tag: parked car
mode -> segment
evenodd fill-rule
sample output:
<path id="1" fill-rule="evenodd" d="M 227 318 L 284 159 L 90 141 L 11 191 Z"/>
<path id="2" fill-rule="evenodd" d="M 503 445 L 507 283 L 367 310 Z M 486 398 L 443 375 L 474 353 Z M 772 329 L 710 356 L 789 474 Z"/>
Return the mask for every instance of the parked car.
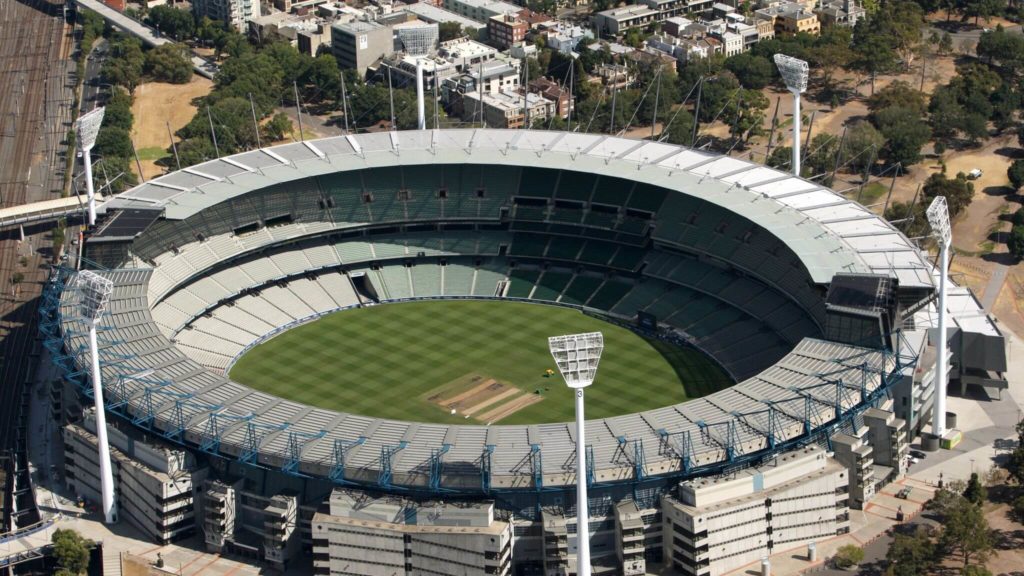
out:
<path id="1" fill-rule="evenodd" d="M 967 179 L 974 180 L 980 178 L 983 174 L 983 170 L 976 168 L 970 171 L 967 175 Z"/>

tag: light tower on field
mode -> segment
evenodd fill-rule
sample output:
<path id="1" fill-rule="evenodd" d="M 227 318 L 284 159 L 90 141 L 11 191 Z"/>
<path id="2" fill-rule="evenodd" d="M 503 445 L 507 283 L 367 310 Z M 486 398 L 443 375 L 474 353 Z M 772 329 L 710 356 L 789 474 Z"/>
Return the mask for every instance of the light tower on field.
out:
<path id="1" fill-rule="evenodd" d="M 91 150 L 95 144 L 99 130 L 103 120 L 105 108 L 98 107 L 78 118 L 76 123 L 77 141 L 77 146 L 82 155 L 85 172 L 87 193 L 88 221 L 89 226 L 95 225 L 96 216 L 95 203 L 95 195 L 92 171 Z"/>
<path id="2" fill-rule="evenodd" d="M 102 384 L 97 338 L 97 327 L 103 314 L 106 310 L 113 288 L 112 281 L 91 271 L 83 271 L 78 274 L 77 286 L 81 294 L 80 312 L 89 324 L 89 344 L 95 413 L 103 512 L 106 524 L 111 524 L 117 522 L 117 514 L 114 501 L 114 489 L 105 417 Z"/>
<path id="3" fill-rule="evenodd" d="M 584 389 L 593 383 L 603 349 L 603 335 L 599 332 L 549 337 L 549 348 L 559 370 L 568 387 L 575 390 L 577 477 L 577 576 L 591 576 L 589 541 L 589 527 L 587 485 L 587 474 L 584 409 Z"/>
<path id="4" fill-rule="evenodd" d="M 951 245 L 951 228 L 947 203 L 944 196 L 937 196 L 925 212 L 933 234 L 940 243 L 940 274 L 938 290 L 938 336 L 936 345 L 935 386 L 935 401 L 933 409 L 933 433 L 940 441 L 946 431 L 945 425 L 946 409 L 947 337 L 946 328 L 948 315 L 946 301 L 949 249 Z"/>
<path id="5" fill-rule="evenodd" d="M 788 89 L 794 96 L 792 165 L 794 175 L 800 177 L 800 160 L 801 114 L 800 110 L 801 94 L 807 89 L 809 70 L 807 62 L 779 53 L 774 56 L 774 61 Z"/>

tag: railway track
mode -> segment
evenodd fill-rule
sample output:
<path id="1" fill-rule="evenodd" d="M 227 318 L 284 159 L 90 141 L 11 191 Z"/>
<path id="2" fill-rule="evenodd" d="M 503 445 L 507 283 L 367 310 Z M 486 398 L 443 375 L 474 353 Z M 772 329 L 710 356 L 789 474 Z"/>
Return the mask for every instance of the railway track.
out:
<path id="1" fill-rule="evenodd" d="M 65 110 L 73 97 L 68 85 L 67 62 L 73 45 L 63 19 L 61 6 L 38 0 L 0 0 L 0 205 L 7 207 L 53 198 L 58 195 L 63 178 L 62 145 L 70 118 Z M 50 254 L 44 238 L 38 235 L 23 242 L 16 240 L 0 240 L 0 399 L 0 449 L 12 458 L 8 463 L 8 479 L 27 468 L 22 449 L 27 440 L 26 431 L 19 429 L 24 394 L 36 363 L 36 309 Z M 5 489 L 5 524 L 20 524 L 9 517 L 11 498 L 8 485 Z"/>

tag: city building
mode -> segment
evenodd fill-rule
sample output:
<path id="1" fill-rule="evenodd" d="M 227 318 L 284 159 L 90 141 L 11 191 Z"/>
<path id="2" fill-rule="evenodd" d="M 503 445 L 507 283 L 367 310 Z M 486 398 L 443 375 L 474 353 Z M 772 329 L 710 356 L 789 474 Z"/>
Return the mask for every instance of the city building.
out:
<path id="1" fill-rule="evenodd" d="M 529 92 L 538 94 L 555 104 L 554 113 L 563 118 L 568 116 L 572 106 L 572 98 L 569 90 L 562 87 L 556 82 L 544 77 L 537 79 L 531 79 L 528 84 L 528 90 Z"/>
<path id="2" fill-rule="evenodd" d="M 726 573 L 780 551 L 799 548 L 820 540 L 830 539 L 849 530 L 847 499 L 848 471 L 819 448 L 810 447 L 781 455 L 764 465 L 720 477 L 699 479 L 681 483 L 676 494 L 662 496 L 662 508 L 665 561 L 681 574 L 701 576 Z"/>
<path id="3" fill-rule="evenodd" d="M 770 21 L 776 33 L 784 33 L 795 34 L 801 32 L 816 35 L 820 34 L 820 22 L 817 15 L 809 8 L 802 4 L 795 2 L 786 2 L 755 10 L 755 18 Z"/>
<path id="4" fill-rule="evenodd" d="M 324 506 L 325 510 L 317 512 L 312 519 L 314 574 L 356 574 L 379 575 L 402 574 L 427 574 L 459 576 L 475 575 L 504 576 L 511 574 L 513 533 L 510 523 L 495 519 L 494 502 L 434 503 L 413 502 L 396 497 L 375 498 L 358 491 L 335 489 Z"/>
<path id="5" fill-rule="evenodd" d="M 487 28 L 489 41 L 495 46 L 500 49 L 505 50 L 518 43 L 524 40 L 529 25 L 524 21 L 520 19 L 517 13 L 505 13 L 490 17 L 487 22 Z"/>
<path id="6" fill-rule="evenodd" d="M 545 35 L 547 47 L 560 52 L 566 55 L 569 55 L 574 52 L 581 41 L 594 38 L 593 33 L 590 29 L 565 22 L 558 22 L 554 27 L 545 27 L 541 33 Z"/>
<path id="7" fill-rule="evenodd" d="M 511 90 L 502 90 L 494 93 L 469 92 L 463 95 L 463 119 L 470 122 L 479 121 L 481 112 L 484 123 L 489 127 L 506 129 L 511 128 L 521 128 L 527 125 L 527 113 L 529 125 L 545 121 L 555 113 L 555 103 L 533 93 L 522 94 Z"/>
<path id="8" fill-rule="evenodd" d="M 332 22 L 315 14 L 308 13 L 302 14 L 291 14 L 283 12 L 276 12 L 248 21 L 248 28 L 250 36 L 258 41 L 262 39 L 276 36 L 287 40 L 301 52 L 311 56 L 316 56 L 321 46 L 330 46 L 331 35 L 330 31 Z"/>
<path id="9" fill-rule="evenodd" d="M 633 28 L 644 28 L 659 20 L 659 11 L 644 5 L 629 5 L 599 12 L 593 15 L 594 25 L 598 35 L 604 37 L 615 37 Z"/>
<path id="10" fill-rule="evenodd" d="M 401 10 L 414 15 L 420 20 L 425 22 L 438 24 L 450 22 L 457 23 L 462 29 L 466 33 L 477 39 L 480 30 L 484 30 L 487 26 L 482 23 L 455 13 L 427 2 L 418 2 L 401 6 Z"/>
<path id="11" fill-rule="evenodd" d="M 856 509 L 862 509 L 868 500 L 872 498 L 876 490 L 876 481 L 874 471 L 873 447 L 867 441 L 868 430 L 867 426 L 862 426 L 849 433 L 842 433 L 834 435 L 831 440 L 835 459 L 849 471 L 849 483 L 850 507 Z"/>
<path id="12" fill-rule="evenodd" d="M 261 17 L 261 2 L 257 0 L 193 0 L 191 6 L 197 20 L 203 17 L 227 23 L 240 32 L 244 32 L 248 21 Z"/>
<path id="13" fill-rule="evenodd" d="M 396 48 L 400 48 L 405 54 L 413 56 L 422 56 L 434 51 L 439 41 L 439 28 L 437 23 L 429 23 L 419 20 L 413 20 L 393 25 L 392 27 L 396 42 Z"/>
<path id="14" fill-rule="evenodd" d="M 331 47 L 340 67 L 354 69 L 361 75 L 365 75 L 367 68 L 389 55 L 395 53 L 394 34 L 391 27 L 375 22 L 354 21 L 349 23 L 332 25 L 331 34 Z"/>
<path id="15" fill-rule="evenodd" d="M 829 26 L 833 25 L 854 27 L 858 21 L 866 16 L 866 11 L 862 3 L 855 0 L 823 0 L 814 11 L 823 25 Z"/>
<path id="16" fill-rule="evenodd" d="M 116 507 L 119 518 L 139 530 L 155 543 L 165 544 L 188 537 L 195 532 L 197 518 L 193 503 L 193 486 L 205 479 L 206 469 L 197 469 L 193 457 L 186 452 L 146 442 L 130 429 L 126 432 L 108 425 L 108 435 L 114 478 Z M 91 502 L 99 502 L 101 498 L 94 412 L 91 408 L 85 411 L 81 424 L 68 423 L 63 430 L 65 459 L 63 470 L 67 487 L 75 494 Z"/>
<path id="17" fill-rule="evenodd" d="M 486 24 L 491 17 L 507 13 L 518 14 L 522 9 L 522 7 L 500 0 L 443 0 L 441 4 L 443 8 L 467 18 Z"/>

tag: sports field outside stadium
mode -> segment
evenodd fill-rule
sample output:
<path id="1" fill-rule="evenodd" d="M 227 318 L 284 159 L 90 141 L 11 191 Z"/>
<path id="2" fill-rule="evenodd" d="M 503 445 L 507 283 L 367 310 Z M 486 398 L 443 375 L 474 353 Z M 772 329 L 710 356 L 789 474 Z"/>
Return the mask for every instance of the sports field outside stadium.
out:
<path id="1" fill-rule="evenodd" d="M 395 303 L 338 312 L 286 332 L 250 350 L 233 366 L 229 376 L 237 382 L 285 398 L 314 406 L 375 417 L 425 422 L 475 424 L 530 424 L 573 420 L 574 400 L 557 372 L 547 346 L 547 336 L 596 331 L 604 333 L 605 347 L 595 383 L 587 391 L 587 419 L 595 419 L 651 409 L 705 395 L 732 384 L 727 375 L 701 352 L 642 337 L 630 330 L 568 308 L 520 302 L 463 300 Z"/>

